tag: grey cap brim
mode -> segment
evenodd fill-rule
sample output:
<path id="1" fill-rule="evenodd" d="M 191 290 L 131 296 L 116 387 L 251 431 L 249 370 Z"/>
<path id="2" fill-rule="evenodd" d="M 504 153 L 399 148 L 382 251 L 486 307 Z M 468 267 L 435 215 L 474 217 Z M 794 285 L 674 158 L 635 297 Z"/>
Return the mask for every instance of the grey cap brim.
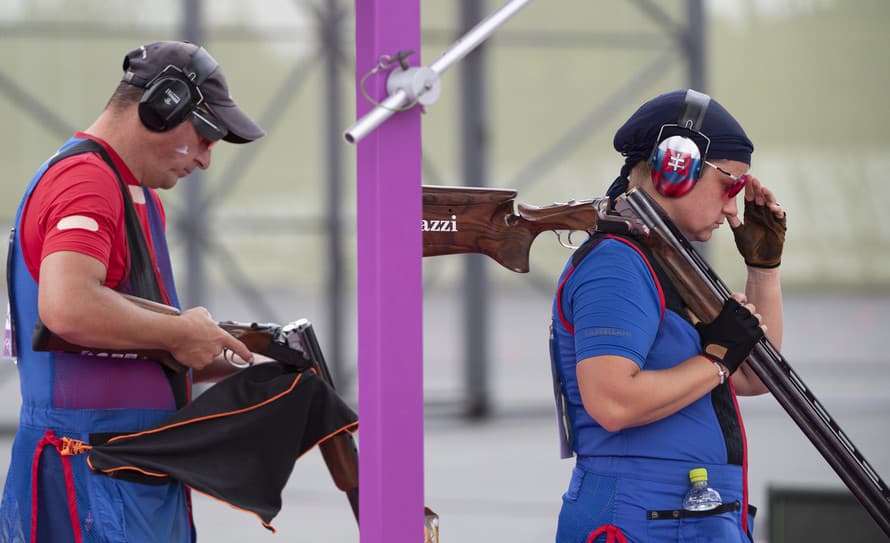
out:
<path id="1" fill-rule="evenodd" d="M 223 123 L 228 130 L 227 135 L 223 137 L 223 140 L 237 144 L 250 142 L 265 136 L 265 131 L 249 117 L 233 102 L 224 105 L 216 103 L 209 102 L 209 105 L 212 109 L 213 114 Z"/>
<path id="2" fill-rule="evenodd" d="M 181 72 L 186 69 L 196 72 L 200 69 L 202 78 L 197 81 L 193 80 L 201 94 L 201 103 L 194 97 L 196 106 L 200 107 L 204 102 L 212 114 L 226 128 L 227 134 L 221 139 L 234 143 L 247 143 L 262 137 L 266 134 L 252 119 L 239 108 L 231 96 L 225 75 L 216 60 L 196 44 L 176 41 L 163 41 L 147 44 L 126 54 L 123 64 L 124 75 L 122 80 L 137 86 L 145 88 L 170 66 Z M 196 56 L 203 51 L 201 57 Z"/>

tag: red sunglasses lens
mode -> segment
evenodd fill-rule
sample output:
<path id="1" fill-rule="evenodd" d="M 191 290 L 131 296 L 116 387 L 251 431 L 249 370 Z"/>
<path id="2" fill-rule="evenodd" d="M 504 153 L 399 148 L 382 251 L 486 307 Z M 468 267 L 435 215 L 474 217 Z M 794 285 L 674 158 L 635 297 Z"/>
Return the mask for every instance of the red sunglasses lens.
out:
<path id="1" fill-rule="evenodd" d="M 739 177 L 737 181 L 731 186 L 727 187 L 726 192 L 727 197 L 735 197 L 744 187 L 747 183 L 749 179 L 749 175 L 746 174 Z"/>

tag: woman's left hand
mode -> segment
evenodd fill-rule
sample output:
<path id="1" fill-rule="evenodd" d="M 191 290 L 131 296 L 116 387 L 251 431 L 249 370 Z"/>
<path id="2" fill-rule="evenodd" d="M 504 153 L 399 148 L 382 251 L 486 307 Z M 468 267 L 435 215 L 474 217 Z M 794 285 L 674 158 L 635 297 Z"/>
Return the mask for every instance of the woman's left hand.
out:
<path id="1" fill-rule="evenodd" d="M 756 178 L 752 177 L 745 186 L 744 193 L 745 202 L 744 211 L 744 222 L 737 216 L 728 216 L 728 221 L 732 229 L 737 247 L 748 266 L 763 268 L 774 268 L 780 265 L 786 230 L 786 212 L 776 200 L 775 195 Z"/>

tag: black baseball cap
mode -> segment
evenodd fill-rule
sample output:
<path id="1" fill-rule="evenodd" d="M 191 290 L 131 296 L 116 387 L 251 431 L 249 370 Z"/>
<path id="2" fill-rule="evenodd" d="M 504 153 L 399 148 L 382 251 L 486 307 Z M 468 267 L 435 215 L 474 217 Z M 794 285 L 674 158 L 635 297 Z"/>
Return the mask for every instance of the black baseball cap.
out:
<path id="1" fill-rule="evenodd" d="M 183 71 L 192 65 L 192 60 L 201 47 L 193 43 L 176 41 L 159 41 L 142 46 L 127 53 L 123 62 L 123 81 L 144 89 L 170 66 Z M 211 111 L 213 116 L 225 126 L 227 133 L 221 138 L 232 143 L 245 143 L 253 141 L 265 135 L 263 129 L 245 113 L 240 109 L 231 96 L 226 79 L 219 65 L 204 51 L 211 62 L 210 73 L 198 86 L 203 98 L 203 104 Z"/>

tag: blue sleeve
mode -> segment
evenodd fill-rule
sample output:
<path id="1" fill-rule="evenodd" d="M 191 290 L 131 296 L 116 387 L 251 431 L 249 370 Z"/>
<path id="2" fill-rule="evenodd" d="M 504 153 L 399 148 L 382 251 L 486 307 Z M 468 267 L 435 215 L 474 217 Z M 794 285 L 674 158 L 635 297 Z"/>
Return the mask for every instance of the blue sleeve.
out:
<path id="1" fill-rule="evenodd" d="M 619 240 L 606 239 L 600 242 L 580 264 L 565 284 L 563 294 L 574 329 L 576 363 L 591 356 L 606 355 L 616 355 L 628 358 L 643 368 L 649 351 L 655 339 L 661 320 L 661 299 L 651 271 L 643 257 L 635 248 Z"/>

